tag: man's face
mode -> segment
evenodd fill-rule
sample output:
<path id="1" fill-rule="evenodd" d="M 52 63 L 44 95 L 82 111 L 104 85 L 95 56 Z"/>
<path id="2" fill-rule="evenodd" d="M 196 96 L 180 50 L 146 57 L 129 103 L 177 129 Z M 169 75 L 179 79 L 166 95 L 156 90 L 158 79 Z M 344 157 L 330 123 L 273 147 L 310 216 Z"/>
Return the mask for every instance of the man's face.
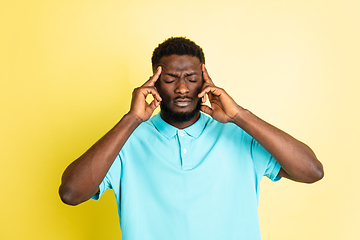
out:
<path id="1" fill-rule="evenodd" d="M 162 99 L 161 105 L 161 115 L 166 122 L 171 123 L 181 123 L 188 122 L 191 124 L 198 120 L 201 101 L 197 96 L 201 91 L 203 85 L 202 70 L 200 61 L 197 57 L 185 55 L 179 56 L 180 55 L 162 56 L 159 64 L 162 68 L 161 74 L 155 85 Z"/>

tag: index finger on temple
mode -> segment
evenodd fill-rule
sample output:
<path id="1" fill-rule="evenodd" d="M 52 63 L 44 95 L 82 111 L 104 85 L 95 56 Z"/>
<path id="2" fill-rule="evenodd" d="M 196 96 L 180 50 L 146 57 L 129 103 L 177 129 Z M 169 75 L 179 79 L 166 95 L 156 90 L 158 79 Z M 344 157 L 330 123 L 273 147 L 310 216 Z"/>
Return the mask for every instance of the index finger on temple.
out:
<path id="1" fill-rule="evenodd" d="M 205 82 L 211 85 L 215 85 L 214 84 L 208 73 L 206 68 L 204 64 L 202 64 L 202 69 L 204 82 Z"/>
<path id="2" fill-rule="evenodd" d="M 142 85 L 144 86 L 154 86 L 160 75 L 162 70 L 162 68 L 160 65 L 157 69 L 157 70 L 154 75 L 150 77 L 151 78 Z"/>

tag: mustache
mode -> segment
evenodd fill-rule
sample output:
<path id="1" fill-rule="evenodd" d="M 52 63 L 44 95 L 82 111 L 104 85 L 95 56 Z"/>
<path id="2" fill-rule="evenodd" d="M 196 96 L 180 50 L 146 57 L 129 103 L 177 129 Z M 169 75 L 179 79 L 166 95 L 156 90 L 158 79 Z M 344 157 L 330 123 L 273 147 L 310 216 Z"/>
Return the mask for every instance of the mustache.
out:
<path id="1" fill-rule="evenodd" d="M 183 100 L 188 99 L 189 100 L 193 100 L 193 98 L 186 96 L 179 96 L 177 97 L 176 97 L 172 100 Z"/>

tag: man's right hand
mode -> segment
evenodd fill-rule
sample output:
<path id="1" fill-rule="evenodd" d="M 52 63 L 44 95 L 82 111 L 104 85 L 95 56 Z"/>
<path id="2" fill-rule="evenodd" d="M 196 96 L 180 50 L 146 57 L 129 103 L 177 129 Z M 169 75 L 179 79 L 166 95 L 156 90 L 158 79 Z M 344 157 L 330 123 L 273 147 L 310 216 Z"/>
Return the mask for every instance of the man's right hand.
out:
<path id="1" fill-rule="evenodd" d="M 159 94 L 155 86 L 156 81 L 159 79 L 162 70 L 160 66 L 159 66 L 155 74 L 149 78 L 149 80 L 145 82 L 142 86 L 134 89 L 132 96 L 131 108 L 129 112 L 129 114 L 133 114 L 135 116 L 142 122 L 147 121 L 151 116 L 155 109 L 159 106 L 162 99 Z M 146 97 L 150 94 L 154 97 L 153 101 L 150 104 L 146 102 Z"/>
<path id="2" fill-rule="evenodd" d="M 99 186 L 123 146 L 132 133 L 139 125 L 139 123 L 148 120 L 151 116 L 153 112 L 159 105 L 162 100 L 155 87 L 155 83 L 158 79 L 161 73 L 161 67 L 159 67 L 154 75 L 140 87 L 134 90 L 132 100 L 130 111 L 107 133 L 82 155 L 67 167 L 62 176 L 62 182 L 59 191 L 60 196 L 64 203 L 71 205 L 76 205 L 89 199 L 99 190 Z M 155 98 L 149 105 L 146 101 L 146 98 L 150 94 Z"/>

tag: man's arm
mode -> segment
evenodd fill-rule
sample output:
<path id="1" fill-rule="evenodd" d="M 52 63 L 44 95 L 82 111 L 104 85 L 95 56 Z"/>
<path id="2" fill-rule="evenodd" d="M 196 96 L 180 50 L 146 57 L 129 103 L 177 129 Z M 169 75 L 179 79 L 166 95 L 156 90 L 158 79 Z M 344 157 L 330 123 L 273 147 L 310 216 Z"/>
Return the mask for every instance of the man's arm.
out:
<path id="1" fill-rule="evenodd" d="M 277 176 L 285 177 L 298 182 L 312 183 L 321 179 L 324 174 L 322 165 L 313 152 L 308 146 L 294 138 L 288 134 L 257 117 L 254 114 L 238 105 L 224 90 L 215 86 L 208 74 L 204 64 L 203 69 L 204 86 L 202 92 L 198 95 L 204 103 L 207 95 L 209 99 L 211 107 L 202 104 L 201 110 L 211 116 L 216 120 L 223 123 L 232 122 L 240 127 L 255 139 L 260 144 L 275 158 L 282 168 Z"/>
<path id="2" fill-rule="evenodd" d="M 140 87 L 135 89 L 133 93 L 130 111 L 106 134 L 81 156 L 67 167 L 62 176 L 62 182 L 59 189 L 59 194 L 63 202 L 70 205 L 77 205 L 91 198 L 95 193 L 99 191 L 99 186 L 111 166 L 117 155 L 134 130 L 144 121 L 148 120 L 151 116 L 153 112 L 159 105 L 162 100 L 155 87 L 155 83 L 161 74 L 161 67 L 159 67 L 156 72 L 145 84 Z M 150 93 L 155 98 L 149 105 L 146 101 L 146 98 Z"/>

